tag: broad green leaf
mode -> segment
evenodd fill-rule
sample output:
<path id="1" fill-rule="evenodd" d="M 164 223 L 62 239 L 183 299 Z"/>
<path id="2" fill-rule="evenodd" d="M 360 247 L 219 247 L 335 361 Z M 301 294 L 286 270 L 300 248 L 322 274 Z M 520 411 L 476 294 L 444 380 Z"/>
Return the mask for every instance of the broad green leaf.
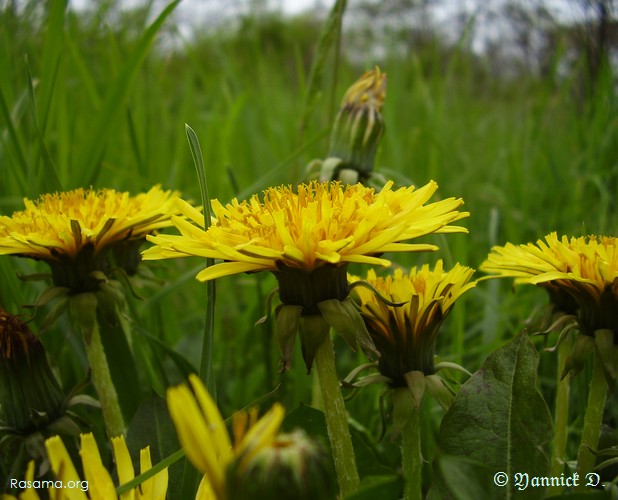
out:
<path id="1" fill-rule="evenodd" d="M 438 469 L 440 478 L 447 478 L 446 482 L 438 480 L 432 487 L 426 500 L 441 500 L 447 498 L 459 500 L 475 500 L 493 498 L 498 488 L 494 485 L 493 478 L 494 473 L 486 465 L 462 456 L 441 455 L 437 460 L 435 465 Z"/>
<path id="2" fill-rule="evenodd" d="M 516 473 L 526 473 L 531 477 L 547 476 L 548 470 L 548 460 L 542 448 L 551 438 L 551 417 L 547 406 L 537 388 L 537 376 L 538 354 L 526 335 L 522 334 L 515 339 L 489 356 L 482 368 L 463 385 L 441 424 L 438 441 L 442 454 L 457 457 L 464 457 L 488 467 L 490 479 L 498 472 L 504 472 L 510 479 L 506 487 L 491 487 L 485 499 L 530 499 L 543 497 L 544 488 L 528 488 L 520 492 L 514 485 L 512 479 Z M 444 491 L 451 493 L 446 498 L 459 498 L 454 494 L 461 489 L 461 479 L 451 474 L 444 474 L 439 460 L 436 470 L 435 488 L 443 493 L 439 496 L 444 499 Z M 470 492 L 487 485 L 467 485 Z M 488 481 L 485 476 L 481 482 Z M 475 478 L 480 481 L 478 473 Z"/>

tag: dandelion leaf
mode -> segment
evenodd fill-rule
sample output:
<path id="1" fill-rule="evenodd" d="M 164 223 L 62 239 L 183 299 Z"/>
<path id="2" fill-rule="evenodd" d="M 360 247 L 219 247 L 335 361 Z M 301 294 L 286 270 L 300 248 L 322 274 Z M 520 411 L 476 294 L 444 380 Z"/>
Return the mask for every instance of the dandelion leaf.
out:
<path id="1" fill-rule="evenodd" d="M 443 418 L 438 437 L 440 456 L 434 465 L 436 475 L 430 498 L 473 498 L 462 495 L 461 477 L 446 472 L 454 467 L 440 463 L 447 456 L 469 459 L 468 465 L 475 463 L 480 464 L 473 475 L 468 477 L 468 490 L 475 491 L 470 481 L 485 482 L 476 486 L 485 492 L 484 499 L 501 499 L 508 498 L 529 499 L 542 498 L 545 492 L 543 487 L 529 487 L 521 491 L 516 487 L 514 479 L 516 473 L 526 474 L 530 477 L 546 477 L 549 472 L 548 459 L 544 452 L 544 446 L 551 440 L 552 428 L 550 412 L 537 387 L 538 354 L 524 332 L 510 343 L 491 354 L 480 369 L 462 386 L 452 405 Z M 509 480 L 504 487 L 495 486 L 493 479 L 498 472 L 504 472 Z"/>

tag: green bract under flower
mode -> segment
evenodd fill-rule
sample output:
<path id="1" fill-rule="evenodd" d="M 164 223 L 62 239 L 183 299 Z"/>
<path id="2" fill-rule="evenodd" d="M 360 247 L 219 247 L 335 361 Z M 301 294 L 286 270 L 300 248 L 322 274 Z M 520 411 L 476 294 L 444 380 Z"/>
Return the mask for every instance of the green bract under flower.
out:
<path id="1" fill-rule="evenodd" d="M 261 448 L 241 469 L 238 461 L 232 463 L 227 471 L 227 499 L 286 500 L 335 500 L 337 496 L 337 484 L 330 458 L 321 447 L 302 430 L 298 429 L 291 433 L 277 435 L 269 446 Z"/>
<path id="2" fill-rule="evenodd" d="M 393 182 L 388 182 L 379 193 L 360 184 L 345 186 L 337 182 L 327 183 L 314 182 L 299 185 L 295 191 L 290 185 L 266 189 L 263 200 L 255 194 L 250 200 L 241 202 L 234 200 L 226 206 L 214 199 L 212 203 L 215 219 L 210 227 L 204 231 L 203 214 L 186 203 L 182 205 L 182 212 L 189 220 L 172 216 L 172 222 L 182 234 L 147 236 L 156 245 L 143 253 L 144 259 L 159 259 L 185 257 L 191 255 L 224 260 L 198 273 L 197 279 L 203 281 L 237 273 L 259 271 L 277 271 L 284 267 L 296 268 L 309 272 L 320 266 L 341 264 L 354 262 L 386 266 L 391 265 L 389 260 L 379 257 L 382 253 L 436 250 L 435 245 L 406 243 L 402 242 L 432 233 L 466 232 L 465 228 L 449 225 L 469 215 L 469 213 L 456 211 L 464 202 L 460 199 L 451 198 L 426 204 L 438 187 L 433 181 L 418 190 L 413 186 L 393 190 Z"/>
<path id="3" fill-rule="evenodd" d="M 50 368 L 43 345 L 23 321 L 0 308 L 0 447 L 3 451 L 0 458 L 8 468 L 18 475 L 23 471 L 29 458 L 35 458 L 43 464 L 47 463 L 47 456 L 44 446 L 45 437 L 56 434 L 76 436 L 81 432 L 78 424 L 82 420 L 72 411 L 76 405 L 98 406 L 98 402 L 84 394 L 72 394 L 66 397 Z M 45 469 L 45 465 L 41 465 L 41 469 Z"/>

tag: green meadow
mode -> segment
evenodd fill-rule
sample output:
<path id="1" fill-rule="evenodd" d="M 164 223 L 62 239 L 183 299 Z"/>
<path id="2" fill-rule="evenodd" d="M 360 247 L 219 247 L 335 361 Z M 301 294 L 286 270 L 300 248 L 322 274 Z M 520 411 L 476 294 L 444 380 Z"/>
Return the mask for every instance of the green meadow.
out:
<path id="1" fill-rule="evenodd" d="M 359 56 L 334 15 L 331 23 L 304 15 L 288 19 L 266 14 L 238 18 L 236 25 L 205 29 L 195 37 L 182 36 L 171 4 L 160 12 L 150 5 L 129 12 L 111 1 L 79 14 L 58 0 L 43 5 L 38 2 L 3 3 L 0 20 L 0 214 L 9 216 L 23 207 L 22 198 L 81 187 L 108 188 L 139 194 L 158 183 L 200 206 L 202 197 L 185 126 L 190 125 L 199 140 L 210 197 L 225 203 L 234 198 L 243 199 L 270 186 L 299 183 L 310 160 L 327 157 L 329 132 L 344 92 L 365 71 L 378 66 L 387 76 L 387 95 L 382 112 L 387 129 L 377 153 L 375 171 L 400 185 L 438 183 L 437 198 L 462 197 L 471 216 L 461 221 L 469 234 L 433 235 L 422 240 L 440 246 L 439 252 L 388 256 L 405 268 L 443 259 L 447 267 L 458 263 L 477 268 L 494 245 L 535 242 L 551 232 L 576 237 L 590 234 L 618 236 L 618 121 L 614 75 L 605 67 L 593 83 L 587 76 L 585 58 L 577 59 L 566 72 L 561 70 L 561 52 L 543 77 L 522 70 L 515 78 L 494 74 L 489 56 L 471 53 L 466 38 L 449 47 L 437 39 L 403 52 L 386 36 L 381 57 Z M 194 258 L 144 262 L 128 296 L 127 316 L 132 334 L 128 341 L 114 341 L 115 327 L 102 332 L 121 406 L 129 427 L 128 441 L 132 452 L 152 440 L 155 462 L 179 449 L 171 424 L 161 416 L 166 389 L 199 370 L 206 323 L 214 320 L 212 362 L 217 402 L 225 419 L 238 409 L 258 404 L 263 410 L 280 400 L 287 410 L 286 429 L 299 423 L 312 433 L 324 435 L 323 423 L 313 421 L 308 411 L 316 392 L 314 378 L 308 376 L 297 345 L 291 370 L 280 374 L 273 316 L 255 325 L 266 312 L 268 294 L 278 284 L 269 273 L 235 275 L 216 280 L 215 318 L 207 317 L 207 285 L 194 280 L 205 260 Z M 521 330 L 538 331 L 539 307 L 548 301 L 543 289 L 513 285 L 511 280 L 482 281 L 457 303 L 439 333 L 436 352 L 441 360 L 458 363 L 475 373 L 490 354 L 515 338 Z M 24 281 L 27 275 L 45 272 L 44 263 L 4 255 L 0 259 L 0 305 L 12 313 L 25 315 L 47 349 L 51 365 L 66 392 L 87 379 L 88 363 L 80 339 L 65 315 L 49 322 L 53 303 L 30 307 L 49 283 Z M 368 386 L 347 402 L 361 477 L 386 477 L 384 499 L 398 497 L 399 444 L 390 441 L 390 427 L 383 428 L 380 386 Z M 539 354 L 538 388 L 551 410 L 556 390 L 556 353 L 546 350 L 558 341 L 557 334 L 530 337 Z M 421 412 L 425 484 L 437 473 L 431 468 L 444 409 L 429 399 Z M 571 384 L 569 456 L 576 457 L 592 363 Z M 367 359 L 335 337 L 335 348 L 340 379 Z M 608 444 L 616 444 L 616 393 L 610 389 L 606 414 Z M 104 443 L 103 423 L 96 409 L 75 410 Z M 183 458 L 169 472 L 179 477 L 186 472 Z M 186 495 L 170 487 L 170 499 Z M 0 476 L 10 474 L 5 459 Z M 457 372 L 453 382 L 467 379 Z M 363 268 L 350 266 L 357 275 Z"/>

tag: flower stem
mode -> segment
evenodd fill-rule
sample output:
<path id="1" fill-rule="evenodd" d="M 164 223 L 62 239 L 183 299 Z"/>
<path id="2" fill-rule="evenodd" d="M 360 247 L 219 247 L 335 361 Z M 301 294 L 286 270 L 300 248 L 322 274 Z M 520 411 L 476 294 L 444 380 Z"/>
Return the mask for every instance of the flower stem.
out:
<path id="1" fill-rule="evenodd" d="M 98 324 L 95 322 L 89 336 L 89 340 L 85 338 L 86 351 L 92 374 L 92 380 L 95 387 L 102 410 L 108 437 L 116 437 L 124 434 L 125 428 L 123 418 L 119 404 L 117 393 L 112 381 L 107 360 L 101 340 L 99 332 Z"/>
<path id="2" fill-rule="evenodd" d="M 405 484 L 404 489 L 404 500 L 422 500 L 422 466 L 423 462 L 421 450 L 420 431 L 420 409 L 416 404 L 410 405 L 411 411 L 409 417 L 410 419 L 402 430 L 402 467 Z"/>
<path id="3" fill-rule="evenodd" d="M 566 462 L 566 447 L 568 435 L 568 423 L 570 383 L 567 377 L 562 378 L 562 374 L 567 359 L 570 353 L 572 346 L 571 338 L 567 338 L 562 341 L 558 348 L 558 354 L 556 384 L 555 413 L 554 420 L 554 434 L 551 463 L 551 477 L 559 477 L 564 470 L 564 466 Z M 564 488 L 560 486 L 553 486 L 549 488 L 549 495 L 557 495 L 561 493 Z"/>
<path id="4" fill-rule="evenodd" d="M 592 472 L 595 464 L 595 455 L 591 452 L 589 448 L 596 449 L 598 445 L 607 391 L 607 383 L 604 372 L 602 359 L 598 352 L 595 351 L 592 375 L 582 433 L 577 459 L 579 476 L 581 480 L 579 489 L 584 489 L 586 482 L 584 479 L 588 473 Z"/>
<path id="5" fill-rule="evenodd" d="M 83 293 L 74 296 L 73 303 L 78 325 L 83 337 L 87 355 L 92 375 L 92 380 L 100 403 L 107 432 L 109 439 L 125 434 L 125 426 L 115 387 L 112 380 L 106 356 L 100 335 L 97 320 L 97 297 L 92 293 Z"/>
<path id="6" fill-rule="evenodd" d="M 336 371 L 333 344 L 329 334 L 317 350 L 315 358 L 315 365 L 318 373 L 328 433 L 334 459 L 336 472 L 342 497 L 357 491 L 360 482 L 350 433 L 347 420 L 347 415 Z"/>

